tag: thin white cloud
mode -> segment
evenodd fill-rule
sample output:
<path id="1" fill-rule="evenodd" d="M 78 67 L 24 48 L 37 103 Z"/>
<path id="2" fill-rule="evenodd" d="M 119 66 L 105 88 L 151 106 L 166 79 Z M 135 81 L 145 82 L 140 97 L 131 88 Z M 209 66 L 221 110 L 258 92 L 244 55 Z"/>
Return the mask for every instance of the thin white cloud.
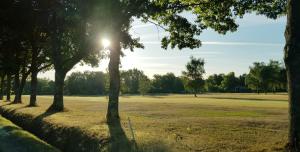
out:
<path id="1" fill-rule="evenodd" d="M 224 45 L 241 46 L 282 46 L 285 44 L 281 43 L 272 43 L 256 42 L 229 42 L 213 41 L 203 41 L 202 44 L 205 45 Z M 142 41 L 143 44 L 161 44 L 161 42 L 157 41 Z"/>
<path id="2" fill-rule="evenodd" d="M 256 42 L 228 42 L 212 41 L 205 41 L 203 42 L 202 43 L 202 44 L 207 45 L 229 45 L 244 46 L 282 46 L 285 44 L 281 43 L 272 43 Z"/>
<path id="3" fill-rule="evenodd" d="M 172 60 L 177 59 L 188 58 L 193 55 L 216 55 L 223 54 L 222 52 L 208 51 L 198 51 L 196 52 L 189 52 L 193 54 L 191 54 L 176 56 L 144 56 L 136 57 L 139 61 L 150 60 Z"/>

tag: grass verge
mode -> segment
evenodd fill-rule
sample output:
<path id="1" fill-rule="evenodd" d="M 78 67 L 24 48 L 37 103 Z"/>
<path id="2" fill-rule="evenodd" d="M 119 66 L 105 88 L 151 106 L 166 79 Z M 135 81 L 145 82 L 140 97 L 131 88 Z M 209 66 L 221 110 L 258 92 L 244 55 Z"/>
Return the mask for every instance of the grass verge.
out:
<path id="1" fill-rule="evenodd" d="M 35 152 L 33 151 L 40 152 L 60 152 L 57 149 L 41 140 L 35 136 L 15 125 L 11 122 L 9 120 L 5 119 L 1 116 L 0 117 L 0 151 L 3 152 Z"/>
<path id="2" fill-rule="evenodd" d="M 105 146 L 107 142 L 107 138 L 102 140 L 99 138 L 91 136 L 87 134 L 81 129 L 77 127 L 69 127 L 62 125 L 57 124 L 42 120 L 45 118 L 55 113 L 46 112 L 38 116 L 34 116 L 30 114 L 18 113 L 17 110 L 13 110 L 0 107 L 0 113 L 6 118 L 25 129 L 51 144 L 55 146 L 61 150 L 65 152 L 97 152 L 102 151 Z"/>

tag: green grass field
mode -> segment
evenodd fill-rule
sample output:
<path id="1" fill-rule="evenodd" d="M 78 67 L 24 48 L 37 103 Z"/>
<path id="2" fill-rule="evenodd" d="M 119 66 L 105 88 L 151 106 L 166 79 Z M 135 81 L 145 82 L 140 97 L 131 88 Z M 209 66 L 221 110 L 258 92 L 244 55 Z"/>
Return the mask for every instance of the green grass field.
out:
<path id="1" fill-rule="evenodd" d="M 122 126 L 130 140 L 132 137 L 128 125 L 127 117 L 131 119 L 139 149 L 143 151 L 174 151 L 178 152 L 191 151 L 204 151 L 209 152 L 222 151 L 235 152 L 246 151 L 260 152 L 271 151 L 281 151 L 287 141 L 288 125 L 288 106 L 286 94 L 263 94 L 259 95 L 255 94 L 205 94 L 195 98 L 191 95 L 146 96 L 124 96 L 120 98 L 120 108 L 122 120 Z M 67 112 L 56 113 L 45 118 L 45 120 L 58 125 L 75 126 L 84 129 L 86 133 L 101 137 L 108 136 L 109 132 L 105 120 L 105 116 L 107 105 L 107 97 L 65 97 L 65 105 Z M 38 97 L 38 101 L 39 107 L 30 108 L 26 106 L 28 100 L 28 96 L 24 96 L 24 104 L 9 105 L 5 102 L 1 102 L 0 106 L 13 109 L 21 113 L 31 114 L 35 116 L 41 115 L 48 107 L 52 101 L 52 97 L 48 96 L 42 96 Z"/>

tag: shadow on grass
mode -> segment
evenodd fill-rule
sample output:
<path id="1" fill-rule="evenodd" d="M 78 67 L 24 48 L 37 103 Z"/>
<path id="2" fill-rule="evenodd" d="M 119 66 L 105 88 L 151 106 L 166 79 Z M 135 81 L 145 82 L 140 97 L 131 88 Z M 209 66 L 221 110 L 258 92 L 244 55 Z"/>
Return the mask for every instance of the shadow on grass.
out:
<path id="1" fill-rule="evenodd" d="M 0 107 L 4 107 L 10 105 L 14 105 L 16 103 L 10 102 L 4 102 L 7 104 L 0 105 Z"/>
<path id="2" fill-rule="evenodd" d="M 117 121 L 107 123 L 108 125 L 110 136 L 110 142 L 108 149 L 109 152 L 130 152 L 135 151 L 134 147 L 132 146 L 132 142 L 128 139 L 123 129 L 122 128 L 121 124 L 119 120 L 118 121 L 116 120 Z"/>
<path id="3" fill-rule="evenodd" d="M 25 105 L 25 106 L 10 108 L 4 110 L 6 111 L 14 114 L 15 113 L 17 112 L 15 111 L 26 108 L 31 108 L 29 106 Z M 0 105 L 0 108 L 5 108 L 7 106 L 12 105 L 16 105 L 16 103 L 11 103 L 13 102 L 5 104 L 4 105 Z"/>
<path id="4" fill-rule="evenodd" d="M 43 121 L 43 119 L 47 117 L 56 113 L 59 113 L 56 111 L 45 111 L 45 112 L 35 117 L 33 121 L 34 122 L 41 123 L 39 122 Z"/>
<path id="5" fill-rule="evenodd" d="M 115 121 L 117 122 L 109 123 L 108 122 L 108 126 L 110 135 L 110 139 L 108 147 L 108 151 L 111 152 L 168 152 L 170 151 L 170 147 L 169 147 L 160 140 L 152 140 L 146 143 L 142 143 L 142 144 L 138 146 L 136 142 L 136 141 L 128 139 L 124 130 L 123 129 L 121 124 L 120 121 Z"/>

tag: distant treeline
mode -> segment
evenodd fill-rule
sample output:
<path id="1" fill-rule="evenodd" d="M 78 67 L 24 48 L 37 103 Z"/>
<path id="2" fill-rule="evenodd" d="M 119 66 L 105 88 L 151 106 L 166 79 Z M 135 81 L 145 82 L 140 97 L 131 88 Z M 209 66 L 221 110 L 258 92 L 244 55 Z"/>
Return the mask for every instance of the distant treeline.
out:
<path id="1" fill-rule="evenodd" d="M 265 92 L 263 93 L 272 92 L 283 92 L 287 91 L 286 83 L 285 68 L 279 61 L 271 61 L 268 63 L 255 63 L 250 68 L 249 73 L 238 76 L 237 77 L 233 71 L 227 74 L 215 74 L 211 75 L 206 79 L 204 84 L 201 88 L 200 92 L 222 92 L 237 93 L 258 92 L 256 93 Z M 121 94 L 143 94 L 152 93 L 156 94 L 163 93 L 191 93 L 194 92 L 188 88 L 188 81 L 185 76 L 176 76 L 172 73 L 168 73 L 164 75 L 159 75 L 157 74 L 151 79 L 146 76 L 142 70 L 133 69 L 121 72 Z M 107 73 L 99 72 L 75 72 L 67 77 L 64 89 L 66 95 L 104 95 L 108 93 L 109 83 L 109 77 Z M 52 80 L 44 79 L 38 79 L 38 85 L 37 92 L 41 95 L 49 95 L 53 94 L 54 87 L 54 83 Z M 25 86 L 24 91 L 25 94 L 29 94 L 30 90 L 30 84 L 28 80 Z"/>

